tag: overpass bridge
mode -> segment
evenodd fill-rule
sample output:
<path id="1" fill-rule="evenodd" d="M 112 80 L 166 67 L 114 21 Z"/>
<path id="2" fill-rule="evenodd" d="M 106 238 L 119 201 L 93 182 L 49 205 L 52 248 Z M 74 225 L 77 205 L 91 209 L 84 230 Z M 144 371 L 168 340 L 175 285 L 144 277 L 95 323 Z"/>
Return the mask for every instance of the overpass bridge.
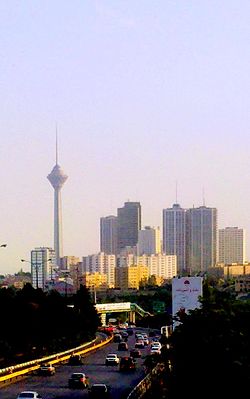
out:
<path id="1" fill-rule="evenodd" d="M 152 316 L 152 314 L 145 310 L 135 303 L 127 302 L 123 302 L 119 303 L 115 303 L 97 304 L 95 305 L 97 312 L 101 314 L 101 317 L 102 325 L 106 325 L 106 314 L 111 313 L 116 313 L 127 312 L 128 314 L 129 322 L 131 323 L 135 323 L 135 315 L 136 313 L 143 317 L 148 316 Z"/>

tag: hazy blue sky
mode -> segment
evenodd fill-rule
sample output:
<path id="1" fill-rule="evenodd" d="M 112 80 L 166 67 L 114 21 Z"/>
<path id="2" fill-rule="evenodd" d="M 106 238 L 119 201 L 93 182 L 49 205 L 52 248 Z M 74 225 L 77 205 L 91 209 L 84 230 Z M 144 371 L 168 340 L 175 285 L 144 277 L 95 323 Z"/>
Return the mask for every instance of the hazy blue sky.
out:
<path id="1" fill-rule="evenodd" d="M 162 209 L 171 206 L 175 201 L 175 184 L 178 180 L 178 202 L 184 207 L 201 206 L 203 187 L 206 205 L 218 208 L 219 227 L 237 226 L 246 228 L 249 248 L 250 232 L 249 202 L 250 194 L 250 98 L 249 94 L 250 72 L 250 2 L 246 0 L 125 0 L 70 0 L 21 0 L 0 0 L 0 106 L 1 114 L 0 169 L 1 185 L 0 204 L 1 214 L 0 243 L 8 243 L 8 248 L 0 248 L 0 273 L 13 273 L 23 267 L 29 271 L 29 265 L 21 264 L 20 258 L 30 259 L 30 250 L 37 246 L 53 246 L 53 190 L 46 178 L 55 164 L 55 126 L 58 122 L 60 154 L 59 163 L 69 177 L 62 191 L 63 209 L 64 255 L 84 256 L 99 251 L 99 218 L 114 213 L 126 200 L 141 201 L 143 225 L 162 226 Z"/>

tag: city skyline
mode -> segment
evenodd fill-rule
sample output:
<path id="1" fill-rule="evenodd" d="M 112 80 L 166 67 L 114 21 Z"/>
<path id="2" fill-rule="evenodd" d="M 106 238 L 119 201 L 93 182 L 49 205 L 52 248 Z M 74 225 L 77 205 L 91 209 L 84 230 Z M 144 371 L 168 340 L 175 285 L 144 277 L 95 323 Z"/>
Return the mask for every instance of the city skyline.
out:
<path id="1" fill-rule="evenodd" d="M 73 5 L 63 1 L 36 3 L 29 0 L 21 3 L 15 2 L 3 2 L 0 7 L 1 90 L 0 94 L 1 120 L 0 170 L 2 187 L 0 197 L 1 215 L 0 244 L 7 243 L 7 248 L 0 248 L 0 274 L 6 274 L 29 269 L 29 265 L 21 263 L 21 259 L 30 259 L 30 251 L 37 247 L 53 247 L 53 202 L 51 189 L 46 178 L 50 172 L 54 157 L 55 126 L 57 122 L 60 145 L 60 161 L 69 178 L 63 190 L 63 238 L 65 255 L 86 256 L 99 251 L 99 218 L 114 214 L 125 201 L 140 202 L 142 207 L 142 226 L 162 226 L 162 210 L 172 206 L 176 201 L 176 181 L 178 186 L 177 201 L 183 208 L 198 207 L 204 204 L 218 209 L 218 228 L 237 226 L 246 230 L 247 261 L 250 259 L 250 222 L 248 214 L 248 200 L 250 193 L 249 127 L 250 123 L 249 69 L 250 59 L 248 48 L 250 3 L 244 0 L 239 4 L 232 0 L 223 1 L 205 0 L 199 3 L 192 1 L 186 4 L 160 0 L 157 5 L 150 2 L 143 3 L 112 1 L 77 2 Z"/>

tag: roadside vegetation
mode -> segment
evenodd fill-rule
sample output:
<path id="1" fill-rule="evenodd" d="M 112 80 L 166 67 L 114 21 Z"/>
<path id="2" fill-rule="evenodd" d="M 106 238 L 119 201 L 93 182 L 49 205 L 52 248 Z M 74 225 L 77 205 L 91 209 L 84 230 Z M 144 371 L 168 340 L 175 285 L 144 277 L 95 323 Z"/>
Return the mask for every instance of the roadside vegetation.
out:
<path id="1" fill-rule="evenodd" d="M 5 367 L 43 356 L 59 352 L 81 344 L 94 338 L 98 327 L 100 324 L 99 317 L 90 299 L 89 291 L 83 285 L 71 299 L 63 297 L 56 291 L 44 292 L 40 289 L 34 289 L 30 284 L 26 284 L 23 289 L 7 288 L 0 289 L 0 309 L 1 315 L 0 344 L 0 369 Z"/>
<path id="2" fill-rule="evenodd" d="M 180 323 L 167 341 L 169 348 L 163 345 L 162 356 L 157 360 L 165 365 L 164 369 L 154 380 L 152 392 L 148 394 L 148 398 L 155 396 L 155 390 L 157 386 L 159 398 L 176 399 L 183 397 L 197 398 L 206 397 L 215 399 L 220 398 L 247 397 L 249 392 L 250 374 L 250 302 L 237 299 L 232 293 L 210 285 L 206 282 L 204 286 L 203 299 L 201 299 L 201 308 L 192 311 L 188 314 L 180 314 L 178 319 Z"/>

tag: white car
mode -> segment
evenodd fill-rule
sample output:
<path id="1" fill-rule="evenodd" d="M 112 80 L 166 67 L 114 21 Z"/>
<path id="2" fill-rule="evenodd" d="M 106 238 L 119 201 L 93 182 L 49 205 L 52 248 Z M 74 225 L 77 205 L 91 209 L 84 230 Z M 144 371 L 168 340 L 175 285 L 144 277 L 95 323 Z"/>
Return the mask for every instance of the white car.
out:
<path id="1" fill-rule="evenodd" d="M 161 354 L 161 349 L 157 347 L 152 347 L 150 351 L 151 356 L 153 354 Z"/>
<path id="2" fill-rule="evenodd" d="M 20 393 L 17 397 L 17 399 L 42 399 L 42 396 L 36 392 L 34 391 L 24 391 Z"/>
<path id="3" fill-rule="evenodd" d="M 117 354 L 113 354 L 115 353 L 111 354 L 108 354 L 105 361 L 105 365 L 109 366 L 110 365 L 118 365 L 120 361 L 120 359 Z"/>
<path id="4" fill-rule="evenodd" d="M 160 342 L 154 341 L 156 342 L 152 342 L 151 344 L 151 348 L 156 347 L 160 349 L 161 349 L 162 346 Z"/>

